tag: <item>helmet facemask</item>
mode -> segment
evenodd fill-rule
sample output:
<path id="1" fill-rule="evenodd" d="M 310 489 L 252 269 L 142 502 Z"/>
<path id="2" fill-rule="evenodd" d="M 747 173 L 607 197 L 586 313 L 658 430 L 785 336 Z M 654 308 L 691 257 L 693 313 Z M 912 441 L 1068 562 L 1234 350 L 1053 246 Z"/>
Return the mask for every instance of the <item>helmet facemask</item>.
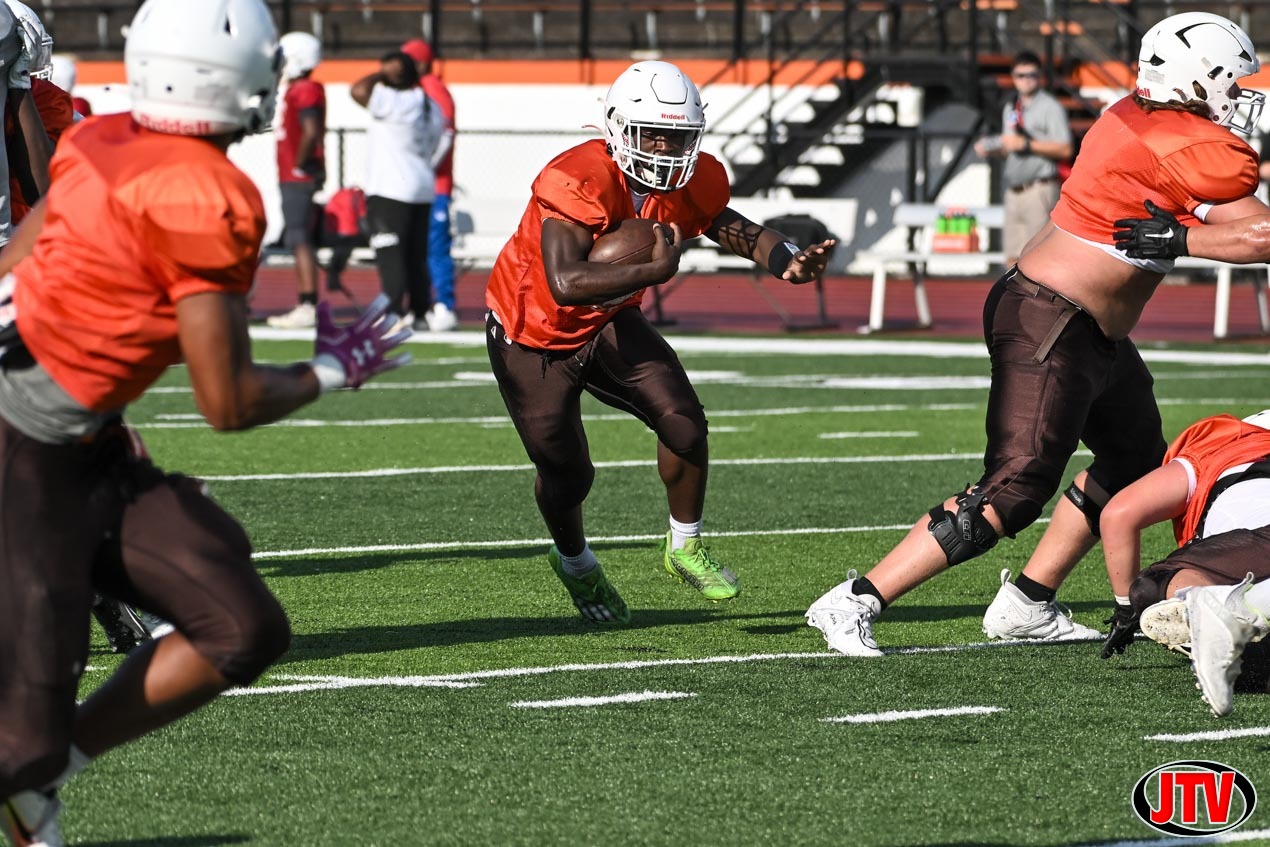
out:
<path id="1" fill-rule="evenodd" d="M 632 120 L 612 108 L 605 123 L 616 127 L 616 142 L 610 140 L 611 153 L 622 171 L 642 185 L 657 190 L 670 191 L 684 187 L 693 175 L 703 133 L 704 126 L 685 123 L 652 123 Z M 674 133 L 683 137 L 683 143 L 676 156 L 644 151 L 646 147 L 653 148 L 653 138 L 666 133 Z"/>

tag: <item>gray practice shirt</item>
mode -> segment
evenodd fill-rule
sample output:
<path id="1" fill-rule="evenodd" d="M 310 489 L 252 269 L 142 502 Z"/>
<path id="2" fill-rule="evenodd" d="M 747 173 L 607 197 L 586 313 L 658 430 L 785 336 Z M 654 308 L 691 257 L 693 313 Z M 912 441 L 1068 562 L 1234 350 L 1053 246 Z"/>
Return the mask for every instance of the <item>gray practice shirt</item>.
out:
<path id="1" fill-rule="evenodd" d="M 1020 132 L 1035 141 L 1071 143 L 1071 134 L 1067 113 L 1057 99 L 1047 92 L 1039 89 L 1021 110 L 1016 108 L 1016 101 L 1009 102 L 1003 109 L 1003 127 L 1005 133 Z M 1037 180 L 1057 177 L 1057 161 L 1035 154 L 1009 153 L 1005 160 L 1003 178 L 1007 188 L 1025 185 Z"/>
<path id="2" fill-rule="evenodd" d="M 73 443 L 96 432 L 109 421 L 119 417 L 120 412 L 96 413 L 82 406 L 67 394 L 48 374 L 42 367 L 22 351 L 10 357 L 0 369 L 0 414 L 13 426 L 28 437 L 49 444 Z"/>

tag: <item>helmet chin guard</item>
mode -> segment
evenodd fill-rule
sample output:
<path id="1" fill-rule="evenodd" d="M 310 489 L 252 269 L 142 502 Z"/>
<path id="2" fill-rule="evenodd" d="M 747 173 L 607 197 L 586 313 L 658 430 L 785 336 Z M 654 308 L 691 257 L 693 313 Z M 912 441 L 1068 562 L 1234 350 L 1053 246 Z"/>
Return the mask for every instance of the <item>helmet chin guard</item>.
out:
<path id="1" fill-rule="evenodd" d="M 1238 89 L 1238 80 L 1257 72 L 1260 66 L 1252 41 L 1239 26 L 1224 17 L 1204 12 L 1188 12 L 1167 17 L 1147 31 L 1142 40 L 1136 89 L 1138 96 L 1156 103 L 1205 102 L 1213 122 L 1249 136 L 1255 129 L 1265 102 L 1264 94 Z"/>
<path id="2" fill-rule="evenodd" d="M 643 187 L 654 190 L 671 191 L 684 187 L 692 177 L 705 127 L 704 109 L 699 92 L 691 80 L 672 64 L 659 61 L 647 61 L 634 64 L 620 75 L 611 86 L 605 99 L 603 131 L 610 155 L 625 174 Z M 668 132 L 682 134 L 682 146 L 671 154 L 655 152 L 650 138 Z"/>

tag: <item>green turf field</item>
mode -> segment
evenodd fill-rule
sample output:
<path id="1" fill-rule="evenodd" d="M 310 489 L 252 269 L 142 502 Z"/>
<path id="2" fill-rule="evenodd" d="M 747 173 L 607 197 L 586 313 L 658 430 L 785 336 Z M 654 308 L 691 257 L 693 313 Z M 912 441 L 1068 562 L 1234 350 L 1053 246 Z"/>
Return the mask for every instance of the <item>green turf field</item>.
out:
<path id="1" fill-rule="evenodd" d="M 208 478 L 216 498 L 244 523 L 253 539 L 261 571 L 290 614 L 296 635 L 290 652 L 252 688 L 97 762 L 64 791 L 63 827 L 72 843 L 116 847 L 237 845 L 608 844 L 1058 845 L 1164 843 L 1131 813 L 1130 791 L 1144 772 L 1178 759 L 1226 762 L 1270 792 L 1270 695 L 1237 694 L 1235 715 L 1220 721 L 1208 715 L 1186 662 L 1147 641 L 1106 662 L 1095 644 L 986 647 L 979 623 L 1004 568 L 1020 569 L 1043 527 L 1039 525 L 901 599 L 875 627 L 884 660 L 831 656 L 802 612 L 851 568 L 866 569 L 926 510 L 980 472 L 988 363 L 980 345 L 869 347 L 870 355 L 843 355 L 800 336 L 771 341 L 803 352 L 751 348 L 750 342 L 676 340 L 711 420 L 712 469 L 705 528 L 717 557 L 741 575 L 743 595 L 714 607 L 662 571 L 655 543 L 668 527 L 653 438 L 640 424 L 588 399 L 584 407 L 597 478 L 586 512 L 593 545 L 635 614 L 629 628 L 601 629 L 582 623 L 546 563 L 547 540 L 532 498 L 533 476 L 492 381 L 479 335 L 469 344 L 414 344 L 415 363 L 358 392 L 326 397 L 287 424 L 244 434 L 216 434 L 198 419 L 182 370 L 174 370 L 130 413 L 160 465 Z M 1265 347 L 1196 350 L 1213 358 L 1151 362 L 1169 438 L 1194 419 L 1224 411 L 1242 416 L 1270 406 Z M 1059 593 L 1080 622 L 1101 628 L 1111 601 L 1100 553 L 1094 552 Z M 975 712 L 880 723 L 826 722 L 847 715 L 970 708 Z M 308 356 L 306 343 L 257 341 L 256 356 L 279 362 Z M 1148 736 L 1265 727 L 1260 736 L 1165 742 Z M 96 635 L 86 691 L 119 663 Z M 1270 844 L 1270 811 L 1261 809 L 1236 833 Z M 1169 530 L 1156 527 L 1143 542 L 1153 561 L 1171 549 Z M 570 699 L 648 693 L 661 699 L 569 706 Z"/>

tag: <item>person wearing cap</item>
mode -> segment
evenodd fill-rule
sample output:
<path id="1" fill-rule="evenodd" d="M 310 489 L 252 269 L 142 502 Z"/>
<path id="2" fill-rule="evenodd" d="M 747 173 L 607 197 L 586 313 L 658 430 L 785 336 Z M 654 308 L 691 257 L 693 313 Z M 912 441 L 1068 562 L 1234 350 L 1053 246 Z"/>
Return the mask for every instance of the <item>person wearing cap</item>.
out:
<path id="1" fill-rule="evenodd" d="M 450 207 L 453 184 L 453 142 L 448 151 L 436 165 L 435 194 L 431 209 L 428 239 L 428 262 L 435 302 L 422 317 L 428 330 L 447 331 L 457 326 L 454 289 L 455 275 L 452 250 Z M 402 45 L 401 50 L 414 61 L 420 77 L 420 84 L 428 98 L 438 106 L 446 121 L 446 131 L 452 139 L 455 132 L 455 104 L 452 96 L 442 79 L 432 71 L 434 55 L 432 48 L 423 39 L 413 39 Z"/>
<path id="2" fill-rule="evenodd" d="M 1187 427 L 1168 448 L 1163 465 L 1117 493 L 1103 510 L 1101 524 L 1107 572 L 1117 602 L 1111 630 L 1103 649 L 1104 658 L 1124 651 L 1139 628 L 1172 649 L 1189 643 L 1189 630 L 1179 604 L 1170 602 L 1194 587 L 1237 585 L 1250 573 L 1256 582 L 1270 578 L 1270 409 L 1240 420 L 1228 414 L 1207 417 Z M 1171 518 L 1178 549 L 1139 573 L 1142 531 L 1152 525 Z"/>

